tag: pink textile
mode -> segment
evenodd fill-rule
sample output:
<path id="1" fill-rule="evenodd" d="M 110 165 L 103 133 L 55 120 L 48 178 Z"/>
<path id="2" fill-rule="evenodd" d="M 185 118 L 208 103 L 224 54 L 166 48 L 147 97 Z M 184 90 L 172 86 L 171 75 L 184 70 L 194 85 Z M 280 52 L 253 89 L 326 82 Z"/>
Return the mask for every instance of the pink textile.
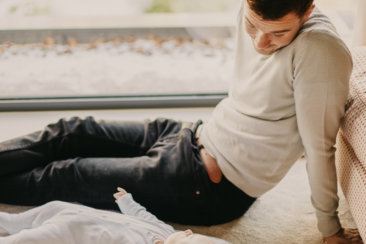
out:
<path id="1" fill-rule="evenodd" d="M 347 110 L 338 135 L 336 161 L 337 159 L 337 170 L 341 186 L 350 207 L 351 212 L 364 241 L 366 241 L 366 47 L 358 47 L 353 50 L 352 54 L 354 62 L 354 67 L 350 82 L 350 94 L 347 106 Z"/>

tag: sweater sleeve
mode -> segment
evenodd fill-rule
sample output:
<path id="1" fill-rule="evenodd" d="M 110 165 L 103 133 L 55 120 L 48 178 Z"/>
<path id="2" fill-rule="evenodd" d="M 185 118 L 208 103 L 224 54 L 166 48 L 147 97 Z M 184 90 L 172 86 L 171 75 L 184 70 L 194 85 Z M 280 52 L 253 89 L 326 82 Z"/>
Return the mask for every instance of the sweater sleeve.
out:
<path id="1" fill-rule="evenodd" d="M 154 222 L 159 225 L 172 232 L 174 232 L 174 229 L 169 225 L 160 220 L 154 215 L 147 211 L 146 208 L 135 202 L 131 194 L 129 193 L 128 193 L 117 199 L 117 204 L 120 210 L 123 214 L 134 216 L 146 220 L 144 221 Z"/>
<path id="2" fill-rule="evenodd" d="M 316 212 L 318 223 L 318 227 L 323 236 L 325 237 L 335 234 L 341 227 L 337 213 L 338 202 L 337 189 L 337 179 L 335 165 L 335 146 L 336 136 L 339 129 L 341 119 L 344 115 L 346 102 L 348 94 L 348 85 L 350 76 L 352 69 L 352 59 L 346 46 L 339 38 L 330 33 L 312 32 L 310 31 L 298 37 L 303 40 L 300 41 L 293 58 L 294 72 L 294 82 L 293 84 L 298 128 L 304 148 L 307 161 L 307 170 L 311 192 L 311 200 Z"/>

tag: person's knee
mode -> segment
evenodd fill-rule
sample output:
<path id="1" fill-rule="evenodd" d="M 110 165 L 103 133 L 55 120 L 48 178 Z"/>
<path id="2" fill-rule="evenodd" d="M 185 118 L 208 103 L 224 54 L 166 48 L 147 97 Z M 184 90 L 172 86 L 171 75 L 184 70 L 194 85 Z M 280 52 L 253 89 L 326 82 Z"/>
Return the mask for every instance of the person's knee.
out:
<path id="1" fill-rule="evenodd" d="M 46 128 L 46 131 L 48 131 L 54 135 L 61 135 L 74 134 L 79 133 L 84 134 L 88 131 L 93 130 L 94 132 L 97 123 L 93 117 L 89 116 L 85 118 L 75 116 L 71 118 L 70 119 L 64 118 L 59 119 L 56 123 L 48 124 Z"/>

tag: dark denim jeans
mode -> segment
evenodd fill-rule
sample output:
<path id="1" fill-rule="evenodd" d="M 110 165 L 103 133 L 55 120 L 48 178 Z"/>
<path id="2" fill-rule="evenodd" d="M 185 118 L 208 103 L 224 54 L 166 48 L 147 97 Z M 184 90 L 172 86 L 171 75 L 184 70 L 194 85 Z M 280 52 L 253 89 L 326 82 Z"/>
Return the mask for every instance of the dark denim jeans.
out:
<path id="1" fill-rule="evenodd" d="M 48 125 L 44 130 L 1 143 L 0 148 L 0 202 L 15 204 L 37 205 L 52 200 L 60 200 L 76 202 L 99 208 L 117 209 L 112 195 L 119 185 L 133 194 L 135 200 L 162 219 L 183 224 L 209 225 L 223 223 L 241 216 L 249 207 L 255 199 L 248 196 L 232 184 L 225 178 L 218 184 L 211 182 L 201 160 L 195 138 L 195 131 L 201 122 L 187 123 L 167 119 L 139 122 L 133 121 L 95 121 L 91 116 L 85 119 L 75 118 L 68 120 L 61 119 L 57 123 Z"/>

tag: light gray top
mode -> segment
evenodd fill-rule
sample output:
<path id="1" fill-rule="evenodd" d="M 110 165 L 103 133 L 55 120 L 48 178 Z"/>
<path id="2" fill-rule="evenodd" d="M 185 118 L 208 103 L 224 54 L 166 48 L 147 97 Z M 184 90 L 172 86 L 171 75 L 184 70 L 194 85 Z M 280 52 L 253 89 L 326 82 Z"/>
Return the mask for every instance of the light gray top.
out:
<path id="1" fill-rule="evenodd" d="M 11 214 L 0 211 L 0 227 L 12 235 L 0 237 L 0 243 L 4 244 L 23 243 L 28 244 L 32 243 L 43 244 L 61 244 L 82 243 L 105 244 L 149 244 L 162 243 L 169 236 L 175 232 L 172 226 L 165 223 L 146 210 L 144 207 L 134 201 L 132 195 L 128 193 L 116 200 L 118 205 L 123 214 L 110 211 L 96 209 L 77 204 L 59 201 L 53 201 L 43 205 L 18 214 Z M 216 237 L 210 237 L 215 244 L 228 244 L 230 243 Z"/>
<path id="2" fill-rule="evenodd" d="M 46 244 L 51 243 L 55 244 L 76 243 L 115 244 L 119 243 L 130 244 L 140 243 L 151 244 L 164 241 L 170 235 L 176 231 L 171 226 L 166 224 L 158 219 L 143 207 L 134 201 L 130 194 L 126 194 L 118 199 L 117 203 L 123 214 L 110 211 L 100 210 L 81 205 L 58 201 L 54 201 L 19 214 L 9 214 L 0 212 L 0 227 L 4 228 L 11 236 L 0 237 L 0 243 L 29 243 Z"/>
<path id="3" fill-rule="evenodd" d="M 200 139 L 210 154 L 216 158 L 223 173 L 231 182 L 251 196 L 258 197 L 276 185 L 284 176 L 297 159 L 305 152 L 307 163 L 307 170 L 312 194 L 311 198 L 318 218 L 318 228 L 325 237 L 331 235 L 339 231 L 340 225 L 336 210 L 338 205 L 336 173 L 334 155 L 335 150 L 334 146 L 341 118 L 344 114 L 348 91 L 348 83 L 352 68 L 352 59 L 346 45 L 339 37 L 330 21 L 316 9 L 291 44 L 269 55 L 261 55 L 256 52 L 244 27 L 243 4 L 238 15 L 237 36 L 237 52 L 235 68 L 231 87 L 228 98 L 222 100 L 215 109 L 211 118 L 200 130 Z"/>

